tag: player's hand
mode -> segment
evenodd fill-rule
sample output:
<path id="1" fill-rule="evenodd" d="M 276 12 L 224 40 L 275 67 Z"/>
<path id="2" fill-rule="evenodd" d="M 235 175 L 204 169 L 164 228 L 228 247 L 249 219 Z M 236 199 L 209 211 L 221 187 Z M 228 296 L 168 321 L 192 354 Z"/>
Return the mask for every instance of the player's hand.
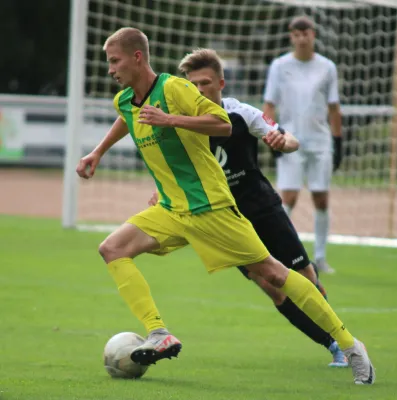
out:
<path id="1" fill-rule="evenodd" d="M 92 178 L 95 172 L 95 170 L 99 162 L 101 157 L 98 153 L 92 152 L 84 157 L 80 159 L 80 160 L 76 168 L 76 171 L 78 175 L 82 178 L 87 179 Z"/>
<path id="2" fill-rule="evenodd" d="M 152 196 L 148 202 L 148 205 L 151 206 L 155 206 L 157 204 L 158 200 L 158 194 L 155 190 L 155 192 L 153 192 Z"/>
<path id="3" fill-rule="evenodd" d="M 170 121 L 171 115 L 164 112 L 159 108 L 149 105 L 145 105 L 142 109 L 139 116 L 138 122 L 144 124 L 155 126 L 165 127 L 172 126 Z"/>
<path id="4" fill-rule="evenodd" d="M 267 133 L 267 135 L 262 137 L 263 142 L 267 145 L 273 150 L 278 151 L 283 151 L 286 141 L 285 135 L 283 135 L 280 131 L 276 130 L 275 131 L 271 131 Z"/>

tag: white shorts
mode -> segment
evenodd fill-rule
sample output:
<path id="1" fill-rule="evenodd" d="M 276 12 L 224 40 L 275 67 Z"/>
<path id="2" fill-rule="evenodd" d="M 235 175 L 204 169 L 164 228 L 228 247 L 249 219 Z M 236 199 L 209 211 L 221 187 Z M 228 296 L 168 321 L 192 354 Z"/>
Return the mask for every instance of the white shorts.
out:
<path id="1" fill-rule="evenodd" d="M 277 159 L 277 188 L 280 190 L 300 190 L 306 182 L 308 189 L 312 192 L 324 192 L 329 190 L 332 175 L 333 161 L 333 156 L 332 152 L 318 152 L 299 150 L 295 152 L 283 155 Z"/>

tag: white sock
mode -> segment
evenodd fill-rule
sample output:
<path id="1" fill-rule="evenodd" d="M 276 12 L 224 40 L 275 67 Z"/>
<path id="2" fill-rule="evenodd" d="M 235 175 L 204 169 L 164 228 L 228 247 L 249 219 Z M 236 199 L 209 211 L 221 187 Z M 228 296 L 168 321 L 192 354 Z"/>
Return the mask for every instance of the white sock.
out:
<path id="1" fill-rule="evenodd" d="M 283 203 L 282 206 L 284 209 L 284 210 L 289 217 L 291 216 L 292 208 L 290 206 Z"/>
<path id="2" fill-rule="evenodd" d="M 328 235 L 329 227 L 329 215 L 328 210 L 322 211 L 324 210 L 315 210 L 315 243 L 314 250 L 315 260 L 325 259 L 326 255 L 326 247 Z"/>

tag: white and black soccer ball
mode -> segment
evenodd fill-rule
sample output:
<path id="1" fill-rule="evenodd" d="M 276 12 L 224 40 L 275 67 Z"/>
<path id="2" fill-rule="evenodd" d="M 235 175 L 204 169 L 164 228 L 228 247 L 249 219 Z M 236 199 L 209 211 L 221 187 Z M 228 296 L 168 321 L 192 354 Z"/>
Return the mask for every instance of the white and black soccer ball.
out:
<path id="1" fill-rule="evenodd" d="M 134 349 L 142 344 L 146 340 L 138 334 L 131 332 L 123 332 L 117 334 L 110 338 L 105 347 L 103 356 L 105 368 L 109 375 L 115 378 L 137 379 L 143 376 L 147 370 L 149 366 L 144 366 L 133 362 L 130 357 L 131 354 Z"/>

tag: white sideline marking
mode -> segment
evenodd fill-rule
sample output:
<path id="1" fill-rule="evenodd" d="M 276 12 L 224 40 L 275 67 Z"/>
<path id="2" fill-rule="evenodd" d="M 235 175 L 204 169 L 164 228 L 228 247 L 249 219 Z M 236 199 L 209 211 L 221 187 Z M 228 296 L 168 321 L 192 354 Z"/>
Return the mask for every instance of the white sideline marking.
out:
<path id="1" fill-rule="evenodd" d="M 345 308 L 336 308 L 335 311 L 339 313 L 348 313 L 367 314 L 384 314 L 395 313 L 397 312 L 397 308 L 368 308 L 352 307 L 349 307 Z"/>
<path id="2" fill-rule="evenodd" d="M 111 233 L 121 225 L 89 225 L 81 224 L 76 226 L 76 227 L 78 231 L 89 232 L 96 232 Z"/>
<path id="3" fill-rule="evenodd" d="M 219 300 L 202 298 L 188 297 L 171 296 L 167 298 L 173 301 L 184 302 L 188 302 L 194 304 L 198 304 L 206 306 L 210 306 L 212 308 L 230 309 L 231 308 L 260 311 L 263 312 L 275 312 L 275 306 L 270 306 L 250 303 L 232 302 L 224 302 Z M 386 314 L 397 313 L 397 307 L 378 307 L 380 308 L 372 307 L 335 307 L 334 310 L 337 313 L 362 314 Z"/>
<path id="4" fill-rule="evenodd" d="M 328 243 L 334 244 L 349 245 L 374 246 L 372 247 L 384 247 L 397 248 L 397 239 L 384 238 L 372 237 L 365 237 L 345 235 L 330 235 L 328 238 Z M 299 233 L 299 236 L 302 241 L 314 242 L 314 233 Z"/>
<path id="5" fill-rule="evenodd" d="M 330 235 L 327 242 L 332 244 L 351 245 L 369 246 L 378 247 L 382 247 L 397 248 L 397 239 L 384 238 L 372 237 L 366 237 L 343 235 Z M 77 225 L 77 230 L 82 231 L 109 233 L 115 230 L 120 225 Z M 302 241 L 310 242 L 314 242 L 314 233 L 299 233 L 299 236 Z"/>

